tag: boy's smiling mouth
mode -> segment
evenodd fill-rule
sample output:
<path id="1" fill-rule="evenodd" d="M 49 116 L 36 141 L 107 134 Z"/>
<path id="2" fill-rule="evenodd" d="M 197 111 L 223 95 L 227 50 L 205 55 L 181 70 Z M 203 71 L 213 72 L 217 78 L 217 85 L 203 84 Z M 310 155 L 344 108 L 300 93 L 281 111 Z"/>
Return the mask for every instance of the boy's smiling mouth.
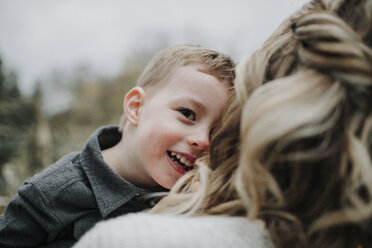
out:
<path id="1" fill-rule="evenodd" d="M 171 151 L 167 151 L 167 153 L 172 162 L 181 167 L 183 170 L 181 171 L 177 170 L 182 174 L 186 173 L 188 171 L 193 169 L 195 160 L 194 158 L 188 157 L 182 154 Z"/>

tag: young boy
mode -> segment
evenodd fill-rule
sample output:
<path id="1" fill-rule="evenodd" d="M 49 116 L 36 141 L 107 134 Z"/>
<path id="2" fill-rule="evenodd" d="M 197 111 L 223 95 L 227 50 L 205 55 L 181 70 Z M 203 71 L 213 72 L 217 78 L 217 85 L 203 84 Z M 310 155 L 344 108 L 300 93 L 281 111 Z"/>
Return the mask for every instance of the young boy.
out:
<path id="1" fill-rule="evenodd" d="M 123 104 L 124 115 L 119 126 L 107 126 L 99 128 L 89 139 L 81 151 L 69 154 L 40 173 L 29 179 L 19 188 L 19 195 L 11 201 L 4 215 L 0 216 L 0 247 L 70 247 L 88 230 L 98 221 L 116 216 L 149 208 L 150 204 L 141 195 L 152 192 L 171 188 L 178 178 L 194 167 L 194 161 L 208 151 L 211 130 L 221 116 L 234 76 L 234 64 L 230 57 L 217 52 L 194 46 L 175 46 L 163 50 L 154 56 L 138 80 L 137 85 L 126 94 Z"/>

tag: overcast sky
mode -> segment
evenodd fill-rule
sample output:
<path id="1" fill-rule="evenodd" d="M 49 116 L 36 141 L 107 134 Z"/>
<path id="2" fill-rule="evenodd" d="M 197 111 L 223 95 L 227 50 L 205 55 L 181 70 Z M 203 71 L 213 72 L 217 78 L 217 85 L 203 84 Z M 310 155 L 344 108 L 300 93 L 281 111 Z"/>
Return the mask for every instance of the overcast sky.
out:
<path id="1" fill-rule="evenodd" d="M 126 57 L 141 49 L 150 49 L 163 40 L 169 45 L 178 44 L 195 44 L 204 46 L 230 54 L 237 60 L 249 54 L 256 48 L 271 34 L 284 18 L 302 6 L 308 0 L 146 0 L 0 0 L 0 55 L 7 67 L 18 73 L 21 88 L 24 92 L 30 93 L 34 83 L 56 70 L 69 70 L 80 65 L 86 65 L 102 75 L 113 76 L 122 68 Z"/>

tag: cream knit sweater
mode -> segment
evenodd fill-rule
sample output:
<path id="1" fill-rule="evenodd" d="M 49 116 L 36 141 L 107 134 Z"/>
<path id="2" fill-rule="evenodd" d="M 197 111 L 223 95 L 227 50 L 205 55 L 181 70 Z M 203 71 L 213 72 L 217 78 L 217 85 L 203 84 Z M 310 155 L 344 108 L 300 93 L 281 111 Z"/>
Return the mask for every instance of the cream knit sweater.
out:
<path id="1" fill-rule="evenodd" d="M 207 216 L 195 217 L 154 215 L 144 213 L 130 214 L 99 223 L 91 230 L 84 235 L 73 248 L 145 248 L 149 247 L 160 248 L 236 248 L 249 247 L 260 248 L 273 247 L 261 221 L 250 221 L 244 218 L 238 217 Z"/>

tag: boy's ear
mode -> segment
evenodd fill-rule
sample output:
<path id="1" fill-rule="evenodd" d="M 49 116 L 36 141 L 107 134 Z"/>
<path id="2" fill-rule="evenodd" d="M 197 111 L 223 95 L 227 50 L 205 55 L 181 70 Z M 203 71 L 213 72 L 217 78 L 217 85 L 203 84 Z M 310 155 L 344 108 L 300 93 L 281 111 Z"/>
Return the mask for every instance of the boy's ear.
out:
<path id="1" fill-rule="evenodd" d="M 140 87 L 134 87 L 126 94 L 124 99 L 123 106 L 124 112 L 128 121 L 129 121 L 131 125 L 136 126 L 138 123 L 139 118 L 142 106 L 144 105 L 145 91 Z"/>

